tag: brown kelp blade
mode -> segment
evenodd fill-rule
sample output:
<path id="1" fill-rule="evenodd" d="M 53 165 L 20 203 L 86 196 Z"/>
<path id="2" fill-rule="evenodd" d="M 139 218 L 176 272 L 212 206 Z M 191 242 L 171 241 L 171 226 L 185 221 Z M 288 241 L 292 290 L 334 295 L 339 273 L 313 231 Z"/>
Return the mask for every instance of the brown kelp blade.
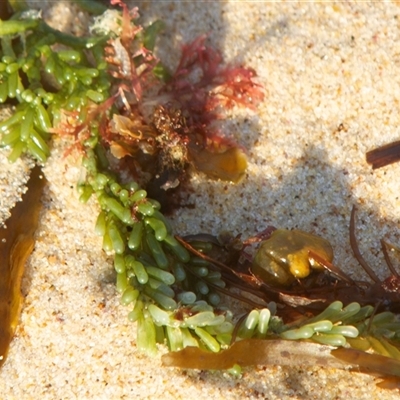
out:
<path id="1" fill-rule="evenodd" d="M 391 376 L 393 377 L 389 377 L 383 378 L 381 382 L 376 383 L 376 386 L 383 389 L 387 389 L 391 390 L 400 389 L 400 377 L 395 377 Z"/>
<path id="2" fill-rule="evenodd" d="M 36 167 L 32 170 L 28 185 L 28 190 L 23 196 L 22 201 L 17 203 L 11 211 L 11 216 L 6 222 L 6 228 L 0 228 L 0 367 L 4 362 L 7 355 L 10 342 L 13 336 L 18 322 L 22 301 L 22 296 L 20 290 L 22 277 L 26 261 L 33 249 L 34 245 L 34 234 L 38 225 L 39 215 L 41 207 L 41 195 L 46 181 L 42 174 L 40 167 Z"/>
<path id="3" fill-rule="evenodd" d="M 391 376 L 400 377 L 400 361 L 395 359 L 377 354 L 372 354 L 359 350 L 348 348 L 339 348 L 331 351 L 332 355 L 337 358 L 348 363 L 359 367 L 362 372 L 377 374 L 384 376 Z"/>
<path id="4" fill-rule="evenodd" d="M 335 358 L 330 353 L 332 347 L 309 342 L 301 341 L 271 340 L 259 339 L 246 339 L 234 343 L 231 347 L 218 353 L 209 352 L 196 347 L 187 347 L 181 351 L 168 353 L 162 356 L 162 363 L 166 366 L 193 369 L 214 370 L 229 369 L 238 364 L 242 367 L 254 365 L 275 365 L 310 366 L 321 365 L 326 367 L 339 368 L 345 368 L 349 364 Z"/>

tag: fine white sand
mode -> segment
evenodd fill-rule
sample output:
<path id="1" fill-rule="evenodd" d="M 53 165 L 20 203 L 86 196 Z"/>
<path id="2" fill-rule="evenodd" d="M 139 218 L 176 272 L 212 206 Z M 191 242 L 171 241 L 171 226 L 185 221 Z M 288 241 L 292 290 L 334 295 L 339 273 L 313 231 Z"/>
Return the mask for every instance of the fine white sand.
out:
<path id="1" fill-rule="evenodd" d="M 249 164 L 247 178 L 239 186 L 209 181 L 199 174 L 192 178 L 193 191 L 188 201 L 196 206 L 179 210 L 172 219 L 176 232 L 185 233 L 230 231 L 248 236 L 270 225 L 287 228 L 297 228 L 324 236 L 334 247 L 336 264 L 355 278 L 368 279 L 351 254 L 348 238 L 350 210 L 355 203 L 358 207 L 357 234 L 362 252 L 381 278 L 389 275 L 378 243 L 382 237 L 393 243 L 400 243 L 400 163 L 374 171 L 365 163 L 365 151 L 400 138 L 400 5 L 395 3 L 320 2 L 312 3 L 241 1 L 146 1 L 139 5 L 144 22 L 162 19 L 167 25 L 159 46 L 160 57 L 171 67 L 177 63 L 180 45 L 208 32 L 210 43 L 221 50 L 227 63 L 248 65 L 256 70 L 267 95 L 255 113 L 240 109 L 232 111 L 223 126 L 228 133 L 248 150 Z M 44 195 L 44 205 L 35 250 L 27 266 L 23 284 L 25 301 L 20 323 L 6 363 L 0 372 L 0 397 L 4 399 L 122 399 L 138 398 L 189 399 L 223 398 L 302 399 L 396 399 L 400 394 L 375 388 L 376 379 L 368 375 L 317 367 L 266 367 L 246 368 L 240 380 L 221 372 L 182 371 L 162 367 L 159 357 L 150 360 L 136 351 L 135 326 L 127 321 L 128 309 L 120 306 L 113 282 L 112 265 L 101 250 L 101 240 L 93 234 L 98 209 L 94 201 L 84 206 L 79 203 L 75 186 L 80 174 L 79 154 L 64 156 L 67 144 L 55 138 L 52 155 L 43 170 L 49 182 Z M 23 186 L 27 169 L 25 160 L 9 165 L 4 150 L 0 154 L 0 218 L 4 219 Z M 77 32 L 85 30 L 86 15 L 66 2 L 41 2 L 48 8 L 44 15 L 61 21 L 57 25 Z"/>

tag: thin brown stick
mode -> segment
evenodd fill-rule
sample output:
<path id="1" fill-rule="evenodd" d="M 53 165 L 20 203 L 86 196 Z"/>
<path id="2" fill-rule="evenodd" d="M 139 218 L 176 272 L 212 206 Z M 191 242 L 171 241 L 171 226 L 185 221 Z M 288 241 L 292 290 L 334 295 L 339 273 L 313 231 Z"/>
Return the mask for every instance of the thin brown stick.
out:
<path id="1" fill-rule="evenodd" d="M 359 263 L 374 282 L 379 283 L 381 282 L 377 275 L 376 275 L 372 269 L 365 260 L 361 254 L 358 245 L 355 233 L 355 218 L 356 208 L 354 205 L 351 212 L 350 227 L 350 242 L 354 255 Z"/>
<path id="2" fill-rule="evenodd" d="M 235 275 L 240 279 L 244 279 L 244 274 L 239 273 L 235 271 L 228 266 L 214 259 L 199 251 L 192 246 L 180 237 L 176 235 L 175 237 L 177 241 L 181 243 L 188 251 L 197 256 L 224 270 L 234 274 Z M 258 282 L 255 278 L 253 283 L 257 286 L 260 286 Z M 247 276 L 246 274 L 246 278 L 249 278 L 248 274 Z M 247 279 L 245 280 L 248 281 Z"/>
<path id="3" fill-rule="evenodd" d="M 221 287 L 214 284 L 205 278 L 198 275 L 185 264 L 183 264 L 184 268 L 190 273 L 198 279 L 201 280 L 211 287 L 216 291 L 236 299 L 244 303 L 246 303 L 253 307 L 258 308 L 264 308 L 267 306 L 264 304 L 258 303 L 241 295 L 232 292 L 227 289 Z M 242 291 L 247 291 L 246 289 L 239 287 L 239 289 L 244 290 Z"/>
<path id="4" fill-rule="evenodd" d="M 374 318 L 379 308 L 382 303 L 382 300 L 380 300 L 376 303 L 378 304 L 375 304 L 373 312 L 370 317 L 369 320 L 366 331 L 367 332 L 369 333 L 371 330 L 372 325 L 373 321 Z"/>
<path id="5" fill-rule="evenodd" d="M 239 319 L 236 323 L 234 329 L 232 333 L 232 337 L 231 339 L 230 346 L 232 346 L 236 340 L 240 327 L 245 320 L 249 314 L 251 312 L 247 312 L 239 318 Z"/>
<path id="6" fill-rule="evenodd" d="M 389 247 L 394 248 L 382 239 L 381 240 L 382 249 L 384 256 L 385 260 L 392 274 L 398 278 L 400 278 L 400 276 L 396 269 L 395 269 L 393 264 L 390 259 L 388 249 Z"/>
<path id="7" fill-rule="evenodd" d="M 247 292 L 256 296 L 262 299 L 261 294 L 258 290 L 252 287 L 247 287 L 245 284 L 251 285 L 249 281 L 253 278 L 252 283 L 256 286 L 254 287 L 260 286 L 258 281 L 254 278 L 252 276 L 239 273 L 233 270 L 226 265 L 200 252 L 194 248 L 188 243 L 179 236 L 174 237 L 188 250 L 193 254 L 215 265 L 232 274 L 244 282 L 242 285 L 231 280 L 229 280 L 230 285 L 238 288 L 243 291 Z M 210 286 L 215 290 L 246 303 L 254 307 L 262 308 L 266 305 L 257 303 L 243 296 L 233 293 L 228 290 L 215 285 L 204 277 L 201 277 L 188 267 L 187 265 L 183 264 L 184 267 L 193 275 L 197 278 L 202 280 Z M 228 280 L 225 276 L 224 279 Z"/>
<path id="8" fill-rule="evenodd" d="M 399 161 L 400 159 L 400 141 L 396 141 L 374 149 L 366 153 L 366 159 L 367 163 L 371 164 L 373 169 L 380 168 Z"/>
<path id="9" fill-rule="evenodd" d="M 355 282 L 346 274 L 338 267 L 331 263 L 327 260 L 320 256 L 316 253 L 312 251 L 309 251 L 309 257 L 314 260 L 318 262 L 320 264 L 331 273 L 335 275 L 350 284 L 355 284 Z"/>

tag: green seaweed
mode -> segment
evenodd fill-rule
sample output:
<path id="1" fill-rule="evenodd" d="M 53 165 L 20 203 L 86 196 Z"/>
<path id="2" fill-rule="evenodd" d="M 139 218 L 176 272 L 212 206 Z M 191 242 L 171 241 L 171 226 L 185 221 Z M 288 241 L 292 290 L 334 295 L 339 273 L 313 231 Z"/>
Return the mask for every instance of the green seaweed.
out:
<path id="1" fill-rule="evenodd" d="M 111 30 L 97 34 L 95 29 L 91 36 L 78 38 L 55 30 L 47 25 L 37 13 L 25 14 L 21 20 L 17 14 L 9 21 L 1 21 L 0 30 L 1 49 L 0 56 L 0 95 L 2 103 L 14 98 L 18 104 L 12 117 L 0 123 L 1 138 L 0 145 L 10 150 L 9 158 L 12 162 L 24 154 L 30 155 L 40 163 L 46 162 L 51 150 L 51 134 L 60 134 L 65 131 L 70 132 L 83 154 L 83 166 L 87 169 L 86 179 L 78 184 L 81 202 L 85 203 L 94 195 L 97 199 L 101 210 L 95 228 L 97 233 L 103 237 L 103 250 L 114 255 L 117 289 L 122 295 L 121 302 L 132 308 L 128 318 L 138 322 L 138 343 L 142 350 L 153 353 L 155 348 L 155 336 L 144 334 L 153 330 L 152 305 L 156 305 L 167 315 L 171 324 L 157 326 L 158 340 L 164 340 L 175 349 L 177 337 L 184 334 L 186 343 L 202 342 L 217 351 L 220 345 L 215 334 L 206 330 L 209 324 L 229 322 L 228 326 L 233 327 L 231 313 L 222 313 L 217 319 L 212 311 L 208 322 L 199 322 L 200 326 L 189 318 L 189 323 L 185 324 L 185 315 L 202 315 L 203 308 L 213 310 L 203 299 L 210 298 L 215 305 L 219 302 L 219 296 L 209 291 L 207 284 L 198 285 L 184 273 L 180 263 L 196 266 L 196 258 L 191 257 L 186 249 L 175 239 L 168 220 L 162 215 L 158 202 L 147 197 L 147 192 L 135 181 L 122 183 L 118 175 L 110 166 L 108 145 L 101 135 L 105 125 L 118 111 L 114 104 L 116 94 L 111 91 L 112 86 L 126 79 L 116 74 L 109 75 L 110 66 L 104 54 L 107 39 L 125 35 L 127 31 L 137 29 L 130 21 L 124 20 L 126 9 L 123 4 L 123 13 L 115 14 L 117 31 Z M 136 67 L 150 65 L 155 69 L 154 77 L 158 79 L 162 66 L 159 61 L 152 63 L 149 51 L 154 48 L 157 35 L 164 26 L 160 21 L 149 26 L 136 36 L 137 46 L 147 46 L 146 57 L 138 56 L 134 59 Z M 72 124 L 64 124 L 66 114 L 76 122 Z M 122 32 L 118 32 L 118 23 L 128 24 Z M 51 49 L 55 45 L 64 45 L 63 49 L 55 52 Z M 176 316 L 183 312 L 183 322 Z M 139 79 L 134 85 L 137 89 L 141 83 Z"/>

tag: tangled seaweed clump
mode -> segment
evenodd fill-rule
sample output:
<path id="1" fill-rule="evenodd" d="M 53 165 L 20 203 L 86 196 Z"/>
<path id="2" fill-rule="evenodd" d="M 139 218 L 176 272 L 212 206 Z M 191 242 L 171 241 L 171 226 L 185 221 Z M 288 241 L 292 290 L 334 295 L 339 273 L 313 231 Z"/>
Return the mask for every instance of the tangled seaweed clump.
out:
<path id="1" fill-rule="evenodd" d="M 314 317 L 293 318 L 285 324 L 274 301 L 258 301 L 232 293 L 227 286 L 238 286 L 238 274 L 230 275 L 211 260 L 216 238 L 194 236 L 190 242 L 192 252 L 176 237 L 164 211 L 193 168 L 212 178 L 233 182 L 243 179 L 247 164 L 245 152 L 233 142 L 220 135 L 215 122 L 224 117 L 224 110 L 238 105 L 253 109 L 263 97 L 263 89 L 255 82 L 256 72 L 249 68 L 224 66 L 221 55 L 206 44 L 208 39 L 203 35 L 183 47 L 180 61 L 174 72 L 168 71 L 154 53 L 157 34 L 164 28 L 160 21 L 145 27 L 137 26 L 138 10 L 129 10 L 121 0 L 112 0 L 111 4 L 122 8 L 107 11 L 96 19 L 87 38 L 70 36 L 50 28 L 36 12 L 29 11 L 14 15 L 12 19 L 0 22 L 0 102 L 16 103 L 14 114 L 0 124 L 1 146 L 10 150 L 9 159 L 13 161 L 27 153 L 41 163 L 45 162 L 51 151 L 51 135 L 66 135 L 73 140 L 72 148 L 81 151 L 86 174 L 77 185 L 82 203 L 95 196 L 101 209 L 95 227 L 96 233 L 103 238 L 103 250 L 114 257 L 117 290 L 121 295 L 121 303 L 130 308 L 128 319 L 137 323 L 137 347 L 149 354 L 155 354 L 159 342 L 175 351 L 194 346 L 205 361 L 203 350 L 219 353 L 237 339 L 256 339 L 267 348 L 273 339 L 308 340 L 331 346 L 346 346 L 364 352 L 371 349 L 376 353 L 399 360 L 398 344 L 400 324 L 392 312 L 374 313 L 374 307 L 353 302 L 344 306 L 340 301 L 333 302 Z M 237 237 L 217 242 L 217 256 L 227 265 L 236 265 L 244 244 Z M 221 294 L 228 294 L 248 303 L 254 309 L 239 318 L 227 307 L 221 304 Z M 240 371 L 234 363 L 227 363 L 222 354 L 222 360 L 210 359 L 201 368 L 233 368 L 234 374 Z M 189 367 L 184 353 L 176 353 L 164 357 L 165 364 Z M 231 347 L 234 356 L 239 357 L 238 347 Z M 255 346 L 247 355 L 254 358 Z M 353 355 L 344 356 L 351 363 Z"/>
<path id="2" fill-rule="evenodd" d="M 221 298 L 213 288 L 226 286 L 218 272 L 208 270 L 201 259 L 191 256 L 174 237 L 170 223 L 161 212 L 161 203 L 166 203 L 165 196 L 185 181 L 190 166 L 212 177 L 235 182 L 243 178 L 247 164 L 245 153 L 232 142 L 221 137 L 212 122 L 223 117 L 223 110 L 238 105 L 253 108 L 263 96 L 261 87 L 254 82 L 255 72 L 247 68 L 223 67 L 220 54 L 206 45 L 206 37 L 202 36 L 183 48 L 180 62 L 175 72 L 170 73 L 153 54 L 157 34 L 163 26 L 159 21 L 145 28 L 135 25 L 137 9 L 129 10 L 122 1 L 112 1 L 113 5 L 121 6 L 122 11 L 108 10 L 94 21 L 90 37 L 80 38 L 67 35 L 50 28 L 35 11 L 26 11 L 0 23 L 1 45 L 0 84 L 1 102 L 13 101 L 17 103 L 14 114 L 0 124 L 1 146 L 10 150 L 9 160 L 14 161 L 23 154 L 28 154 L 43 164 L 49 155 L 51 134 L 68 135 L 74 140 L 73 146 L 82 152 L 86 176 L 77 186 L 83 203 L 95 195 L 101 208 L 95 229 L 103 238 L 103 250 L 114 255 L 114 266 L 117 273 L 117 290 L 122 294 L 121 303 L 132 308 L 128 319 L 138 322 L 138 347 L 153 354 L 157 342 L 167 341 L 171 349 L 204 343 L 215 351 L 230 340 L 225 336 L 233 331 L 232 314 L 226 310 L 214 310 Z M 157 201 L 149 197 L 147 192 L 161 193 Z M 199 273 L 205 279 L 197 282 L 192 273 Z"/>

